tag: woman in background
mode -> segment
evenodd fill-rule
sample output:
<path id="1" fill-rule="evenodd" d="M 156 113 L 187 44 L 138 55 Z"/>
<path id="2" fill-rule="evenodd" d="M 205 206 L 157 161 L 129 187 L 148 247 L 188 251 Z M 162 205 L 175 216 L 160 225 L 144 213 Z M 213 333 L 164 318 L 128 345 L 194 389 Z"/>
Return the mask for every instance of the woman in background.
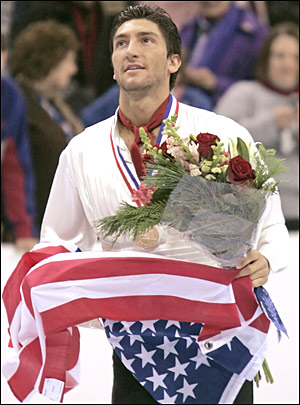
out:
<path id="1" fill-rule="evenodd" d="M 40 228 L 50 189 L 60 154 L 72 137 L 82 131 L 83 127 L 80 121 L 63 99 L 64 93 L 72 78 L 77 72 L 76 56 L 79 48 L 79 44 L 73 31 L 68 27 L 53 20 L 30 23 L 16 38 L 12 48 L 9 68 L 19 85 L 24 95 L 28 116 L 29 134 L 30 144 L 36 181 L 36 193 L 37 227 Z"/>
<path id="2" fill-rule="evenodd" d="M 266 39 L 258 58 L 256 66 L 256 81 L 241 81 L 231 86 L 219 101 L 215 108 L 215 112 L 233 119 L 248 129 L 255 141 L 263 143 L 266 148 L 273 148 L 277 150 L 277 157 L 286 159 L 286 164 L 290 170 L 283 178 L 289 180 L 279 184 L 283 209 L 288 228 L 292 230 L 299 229 L 299 212 L 298 205 L 299 183 L 298 173 L 299 159 L 299 30 L 296 24 L 290 23 L 281 23 L 274 27 Z"/>

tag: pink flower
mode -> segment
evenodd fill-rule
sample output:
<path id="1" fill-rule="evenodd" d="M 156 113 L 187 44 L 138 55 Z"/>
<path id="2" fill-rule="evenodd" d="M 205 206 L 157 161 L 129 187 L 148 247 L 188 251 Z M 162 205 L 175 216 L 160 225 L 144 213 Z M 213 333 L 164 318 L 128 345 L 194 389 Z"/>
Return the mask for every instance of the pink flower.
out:
<path id="1" fill-rule="evenodd" d="M 132 201 L 136 203 L 141 203 L 141 205 L 146 205 L 151 203 L 153 194 L 156 189 L 155 187 L 148 187 L 142 182 L 138 190 L 133 190 L 132 193 Z"/>

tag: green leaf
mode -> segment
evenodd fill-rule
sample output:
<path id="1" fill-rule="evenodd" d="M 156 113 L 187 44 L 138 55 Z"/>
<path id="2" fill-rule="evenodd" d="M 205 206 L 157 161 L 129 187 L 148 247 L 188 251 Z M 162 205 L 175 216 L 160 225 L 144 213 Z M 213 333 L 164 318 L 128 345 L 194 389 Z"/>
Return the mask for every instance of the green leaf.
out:
<path id="1" fill-rule="evenodd" d="M 158 202 L 162 200 L 167 200 L 172 190 L 168 189 L 162 189 L 158 188 L 160 189 L 155 190 L 152 197 L 152 202 Z"/>
<path id="2" fill-rule="evenodd" d="M 249 162 L 249 153 L 247 145 L 245 143 L 242 139 L 238 137 L 237 140 L 237 150 L 239 155 L 245 160 Z"/>

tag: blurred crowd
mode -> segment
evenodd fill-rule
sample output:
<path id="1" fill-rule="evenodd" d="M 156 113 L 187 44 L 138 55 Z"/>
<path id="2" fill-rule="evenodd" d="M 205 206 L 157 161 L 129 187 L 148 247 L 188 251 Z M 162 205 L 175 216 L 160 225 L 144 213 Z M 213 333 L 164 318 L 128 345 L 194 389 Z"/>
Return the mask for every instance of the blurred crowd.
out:
<path id="1" fill-rule="evenodd" d="M 109 33 L 114 18 L 123 8 L 138 2 L 107 1 L 1 1 L 1 242 L 14 242 L 19 249 L 28 250 L 37 242 L 44 211 L 60 154 L 70 140 L 86 127 L 113 115 L 118 105 L 119 90 L 113 79 L 109 45 Z M 180 31 L 182 42 L 182 64 L 173 93 L 179 101 L 230 117 L 248 129 L 255 141 L 277 150 L 277 156 L 284 159 L 290 170 L 285 176 L 287 181 L 279 184 L 286 223 L 290 230 L 299 230 L 299 212 L 298 208 L 299 180 L 298 176 L 299 150 L 299 2 L 289 1 L 144 1 L 163 8 L 170 14 Z"/>

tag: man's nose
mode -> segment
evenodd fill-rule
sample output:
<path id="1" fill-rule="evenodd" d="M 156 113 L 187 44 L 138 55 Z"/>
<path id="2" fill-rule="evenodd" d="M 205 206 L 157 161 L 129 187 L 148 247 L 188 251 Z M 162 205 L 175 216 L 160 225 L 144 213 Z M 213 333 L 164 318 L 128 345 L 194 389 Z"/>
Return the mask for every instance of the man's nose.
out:
<path id="1" fill-rule="evenodd" d="M 130 41 L 129 42 L 126 51 L 127 51 L 127 55 L 131 57 L 134 56 L 138 56 L 139 52 L 138 48 L 138 44 L 137 41 L 133 40 L 132 40 Z"/>

